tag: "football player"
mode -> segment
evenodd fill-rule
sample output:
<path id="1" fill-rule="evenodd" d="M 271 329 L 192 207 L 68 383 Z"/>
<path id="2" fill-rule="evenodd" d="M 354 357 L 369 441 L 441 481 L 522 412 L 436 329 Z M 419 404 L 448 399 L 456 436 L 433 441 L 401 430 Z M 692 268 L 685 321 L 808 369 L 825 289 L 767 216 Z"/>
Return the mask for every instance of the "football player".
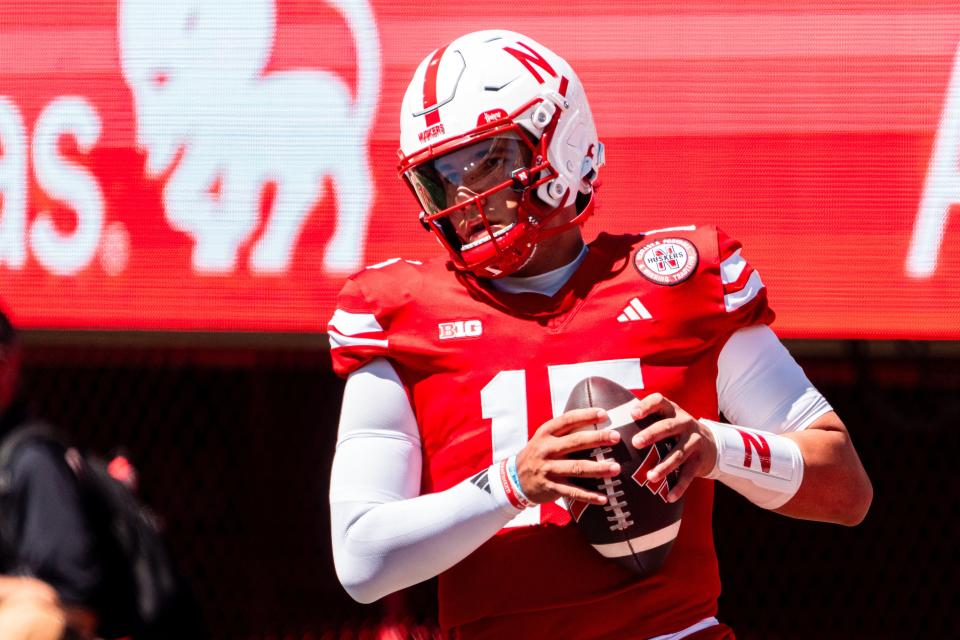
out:
<path id="1" fill-rule="evenodd" d="M 542 637 L 731 638 L 733 633 L 716 619 L 720 583 L 710 527 L 714 481 L 724 482 L 761 507 L 794 517 L 854 525 L 865 517 L 873 492 L 844 425 L 767 326 L 774 319 L 761 278 L 735 240 L 714 227 L 679 226 L 625 236 L 602 235 L 585 245 L 580 225 L 591 213 L 604 154 L 582 84 L 565 60 L 531 38 L 504 30 L 467 34 L 428 55 L 417 69 L 402 102 L 399 172 L 420 205 L 420 222 L 443 246 L 446 256 L 428 261 L 395 259 L 369 267 L 347 280 L 328 328 L 335 370 L 347 378 L 330 490 L 334 557 L 339 579 L 353 598 L 366 603 L 439 574 L 440 623 L 463 638 Z M 608 496 L 580 488 L 570 478 L 607 478 L 619 474 L 617 463 L 566 459 L 566 453 L 616 443 L 614 430 L 578 430 L 607 419 L 603 409 L 563 410 L 571 388 L 589 376 L 606 377 L 638 395 L 631 417 L 658 416 L 635 440 L 637 447 L 672 436 L 678 444 L 647 478 L 656 483 L 678 468 L 680 477 L 666 499 L 685 498 L 683 519 L 670 554 L 658 572 L 640 578 L 600 555 L 580 536 L 562 500 L 603 506 Z"/>

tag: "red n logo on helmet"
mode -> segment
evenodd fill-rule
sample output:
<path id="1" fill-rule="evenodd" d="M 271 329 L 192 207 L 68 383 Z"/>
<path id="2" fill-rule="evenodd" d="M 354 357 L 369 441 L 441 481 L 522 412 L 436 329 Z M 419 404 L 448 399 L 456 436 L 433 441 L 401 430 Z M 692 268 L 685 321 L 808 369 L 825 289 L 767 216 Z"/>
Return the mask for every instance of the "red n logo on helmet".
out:
<path id="1" fill-rule="evenodd" d="M 508 47 L 504 47 L 504 51 L 512 55 L 534 76 L 538 83 L 543 83 L 543 78 L 537 71 L 534 66 L 538 67 L 552 77 L 556 78 L 557 74 L 550 64 L 545 60 L 543 56 L 524 43 L 518 42 L 518 46 L 526 49 L 526 52 Z"/>

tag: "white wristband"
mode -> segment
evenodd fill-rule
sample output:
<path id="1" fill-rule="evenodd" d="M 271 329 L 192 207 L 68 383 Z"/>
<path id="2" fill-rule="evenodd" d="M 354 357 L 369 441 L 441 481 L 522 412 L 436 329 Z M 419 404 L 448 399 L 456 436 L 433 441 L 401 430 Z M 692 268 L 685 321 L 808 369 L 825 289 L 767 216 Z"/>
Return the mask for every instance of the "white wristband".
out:
<path id="1" fill-rule="evenodd" d="M 717 460 L 707 478 L 719 480 L 762 508 L 775 509 L 781 507 L 793 497 L 799 488 L 803 477 L 804 463 L 799 447 L 793 440 L 776 434 L 734 425 L 728 425 L 700 418 L 701 423 L 711 431 L 717 446 Z"/>

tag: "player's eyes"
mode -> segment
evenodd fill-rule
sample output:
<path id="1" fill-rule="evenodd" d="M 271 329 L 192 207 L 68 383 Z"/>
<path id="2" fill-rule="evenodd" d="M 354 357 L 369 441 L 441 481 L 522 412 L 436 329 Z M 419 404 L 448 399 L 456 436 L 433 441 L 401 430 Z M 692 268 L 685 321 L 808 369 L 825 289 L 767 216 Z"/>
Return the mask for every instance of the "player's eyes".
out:
<path id="1" fill-rule="evenodd" d="M 491 174 L 494 170 L 498 169 L 506 163 L 506 158 L 501 152 L 484 156 L 479 162 L 472 163 L 470 174 L 475 179 L 479 179 L 484 178 Z"/>

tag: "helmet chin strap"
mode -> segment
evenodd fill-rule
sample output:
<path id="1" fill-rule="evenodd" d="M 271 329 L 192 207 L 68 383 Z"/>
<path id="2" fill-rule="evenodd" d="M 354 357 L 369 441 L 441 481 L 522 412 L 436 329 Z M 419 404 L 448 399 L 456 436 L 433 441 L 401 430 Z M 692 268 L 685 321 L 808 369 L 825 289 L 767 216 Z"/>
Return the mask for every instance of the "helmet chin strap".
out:
<path id="1" fill-rule="evenodd" d="M 583 224 L 594 211 L 594 194 L 590 192 L 589 197 L 582 210 L 576 212 L 571 219 L 555 226 L 546 227 L 555 216 L 561 215 L 562 211 L 555 209 L 547 209 L 542 205 L 532 201 L 534 195 L 528 191 L 519 207 L 518 220 L 515 227 L 501 237 L 492 239 L 479 247 L 469 250 L 472 254 L 467 262 L 475 262 L 474 266 L 463 269 L 481 278 L 494 279 L 510 276 L 530 264 L 537 252 L 541 242 L 558 235 Z M 527 235 L 531 236 L 529 245 L 512 242 Z M 467 252 L 463 252 L 460 258 L 467 258 Z M 499 242 L 505 244 L 501 249 Z"/>
<path id="2" fill-rule="evenodd" d="M 575 227 L 580 226 L 593 214 L 594 206 L 594 200 L 593 193 L 591 193 L 588 200 L 584 206 L 583 210 L 576 212 L 572 218 L 566 222 L 553 226 L 543 228 L 537 238 L 538 242 L 555 236 L 563 233 Z"/>
<path id="3" fill-rule="evenodd" d="M 504 278 L 505 277 L 513 274 L 520 271 L 530 264 L 536 255 L 539 248 L 539 244 L 534 244 L 531 249 L 529 255 L 526 260 L 509 274 L 505 274 Z"/>
<path id="4" fill-rule="evenodd" d="M 477 247 L 461 252 L 460 257 L 464 262 L 472 265 L 463 269 L 471 272 L 479 277 L 490 278 L 497 278 L 506 276 L 514 272 L 527 262 L 534 249 L 532 242 L 528 245 L 524 243 L 524 237 L 529 234 L 528 223 L 518 220 L 511 229 L 501 236 L 495 237 Z"/>

